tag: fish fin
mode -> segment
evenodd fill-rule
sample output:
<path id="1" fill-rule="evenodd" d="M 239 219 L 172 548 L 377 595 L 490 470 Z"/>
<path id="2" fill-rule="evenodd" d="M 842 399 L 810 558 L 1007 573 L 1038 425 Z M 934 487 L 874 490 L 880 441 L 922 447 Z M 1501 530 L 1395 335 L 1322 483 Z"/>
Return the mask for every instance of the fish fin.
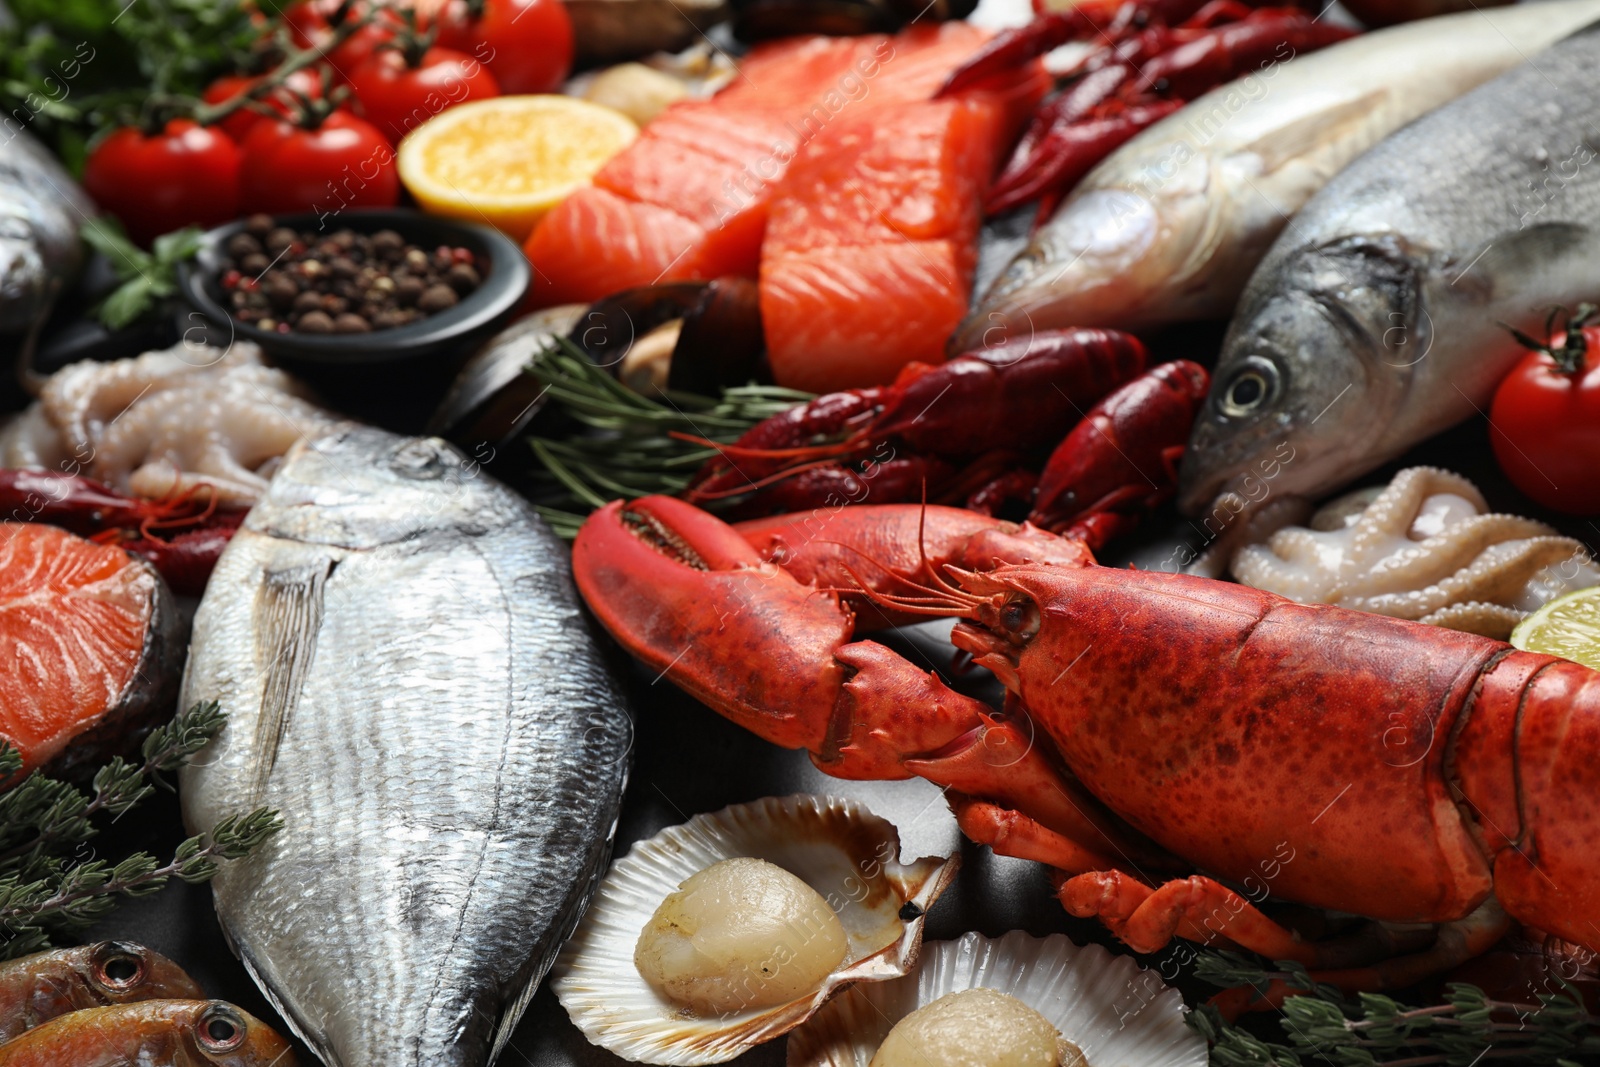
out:
<path id="1" fill-rule="evenodd" d="M 1317 148 L 1355 134 L 1369 121 L 1374 110 L 1390 95 L 1387 89 L 1375 89 L 1352 99 L 1341 101 L 1323 110 L 1302 116 L 1242 147 L 1241 152 L 1253 154 L 1260 159 L 1264 172 L 1273 172 L 1288 163 L 1304 159 L 1314 153 Z"/>
<path id="2" fill-rule="evenodd" d="M 1426 352 L 1430 339 L 1426 316 L 1423 310 L 1422 281 L 1417 257 L 1400 238 L 1388 234 L 1351 236 L 1299 250 L 1294 268 L 1298 283 L 1328 314 L 1353 343 L 1375 349 L 1385 361 L 1395 366 L 1411 365 L 1410 351 Z"/>
<path id="3" fill-rule="evenodd" d="M 1495 278 L 1518 279 L 1538 276 L 1550 269 L 1553 264 L 1572 252 L 1585 253 L 1592 245 L 1591 229 L 1584 224 L 1567 221 L 1551 221 L 1524 225 L 1515 231 L 1495 236 L 1459 258 L 1459 265 L 1445 268 L 1452 273 L 1451 287 L 1461 291 L 1476 302 L 1486 302 L 1495 296 Z"/>
<path id="4" fill-rule="evenodd" d="M 266 572 L 255 601 L 256 661 L 265 665 L 262 698 L 256 726 L 254 780 L 252 789 L 253 805 L 260 805 L 315 652 L 323 611 L 324 584 L 337 562 L 326 558 L 313 564 Z"/>
<path id="5" fill-rule="evenodd" d="M 326 1067 L 343 1067 L 343 1062 L 334 1050 L 301 1022 L 289 1005 L 275 991 L 252 956 L 246 952 L 241 952 L 229 936 L 230 946 L 248 974 L 269 1004 L 294 1036 L 313 1051 Z"/>

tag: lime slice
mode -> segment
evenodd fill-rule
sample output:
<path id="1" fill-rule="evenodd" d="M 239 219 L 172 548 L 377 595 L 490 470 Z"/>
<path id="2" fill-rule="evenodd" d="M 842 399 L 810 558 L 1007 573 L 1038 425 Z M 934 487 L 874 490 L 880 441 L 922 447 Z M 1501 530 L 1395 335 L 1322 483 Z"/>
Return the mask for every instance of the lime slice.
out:
<path id="1" fill-rule="evenodd" d="M 1600 669 L 1600 585 L 1569 593 L 1547 604 L 1517 625 L 1510 638 L 1511 644 L 1519 649 L 1563 657 L 1595 669 Z"/>

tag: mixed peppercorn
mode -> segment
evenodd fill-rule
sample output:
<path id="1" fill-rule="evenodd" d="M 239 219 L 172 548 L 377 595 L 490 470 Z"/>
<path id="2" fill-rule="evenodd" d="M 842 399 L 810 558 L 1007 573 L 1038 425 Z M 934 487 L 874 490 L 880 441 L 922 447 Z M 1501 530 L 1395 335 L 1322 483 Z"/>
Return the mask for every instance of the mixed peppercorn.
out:
<path id="1" fill-rule="evenodd" d="M 268 215 L 247 218 L 244 230 L 227 241 L 219 279 L 235 319 L 263 330 L 315 334 L 354 334 L 402 326 L 451 308 L 481 284 L 481 269 L 470 249 L 442 245 L 430 251 L 409 243 L 391 229 L 364 235 L 345 228 L 323 235 L 278 226 Z"/>

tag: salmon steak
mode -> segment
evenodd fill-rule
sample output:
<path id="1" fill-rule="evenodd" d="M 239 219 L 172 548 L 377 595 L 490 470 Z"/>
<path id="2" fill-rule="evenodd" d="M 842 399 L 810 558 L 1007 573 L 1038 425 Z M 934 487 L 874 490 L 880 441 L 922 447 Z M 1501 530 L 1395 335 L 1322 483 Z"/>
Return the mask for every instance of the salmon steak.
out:
<path id="1" fill-rule="evenodd" d="M 24 772 L 41 767 L 69 775 L 133 746 L 156 721 L 172 709 L 184 653 L 181 624 L 171 594 L 151 565 L 114 546 L 100 545 L 53 526 L 43 524 L 0 522 L 0 736 L 22 755 Z"/>

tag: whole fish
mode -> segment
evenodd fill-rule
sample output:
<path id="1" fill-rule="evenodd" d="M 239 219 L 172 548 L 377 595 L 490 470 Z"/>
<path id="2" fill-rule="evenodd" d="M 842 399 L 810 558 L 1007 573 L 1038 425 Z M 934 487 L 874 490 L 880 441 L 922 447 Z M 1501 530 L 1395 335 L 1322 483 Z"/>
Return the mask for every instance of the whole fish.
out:
<path id="1" fill-rule="evenodd" d="M 177 964 L 151 949 L 129 942 L 106 941 L 91 945 L 51 950 L 0 963 L 0 1045 L 61 1015 L 89 1008 L 159 999 L 204 999 L 204 992 Z"/>
<path id="2" fill-rule="evenodd" d="M 1273 497 L 1318 496 L 1338 487 L 1488 406 L 1496 384 L 1523 354 L 1502 323 L 1540 334 L 1549 307 L 1594 298 L 1600 290 L 1600 100 L 1590 81 L 1600 62 L 1600 27 L 1588 27 L 1510 72 L 1397 132 L 1340 174 L 1303 209 L 1254 274 L 1226 338 L 1209 397 L 1195 424 L 1180 472 L 1180 507 L 1193 514 L 1215 501 L 1233 512 Z"/>
<path id="3" fill-rule="evenodd" d="M 296 1067 L 297 1059 L 288 1043 L 268 1026 L 240 1009 L 220 1001 L 169 999 L 85 1009 L 59 1017 L 0 1046 L 0 1067 Z"/>
<path id="4" fill-rule="evenodd" d="M 227 866 L 213 883 L 218 917 L 241 960 L 292 1028 L 331 1067 L 482 1067 L 496 1057 L 585 904 L 607 858 L 626 774 L 631 720 L 576 600 L 565 549 L 526 503 L 442 442 L 357 427 L 295 446 L 218 563 L 196 617 L 184 691 L 220 701 L 230 715 L 227 727 L 181 778 L 185 818 L 197 833 L 225 815 L 262 805 L 279 810 L 285 828 L 245 860 Z"/>
<path id="5" fill-rule="evenodd" d="M 75 274 L 83 259 L 78 229 L 95 211 L 91 201 L 42 145 L 8 118 L 0 122 L 0 333 L 20 332 L 32 325 L 54 298 L 56 290 Z"/>
<path id="6" fill-rule="evenodd" d="M 1232 313 L 1251 272 L 1296 211 L 1351 160 L 1406 123 L 1496 76 L 1600 15 L 1597 0 L 1565 0 L 1436 18 L 1363 35 L 1312 54 L 1276 63 L 1209 93 L 1135 137 L 1091 172 L 997 279 L 954 337 L 950 351 L 963 351 L 1035 329 L 1080 326 L 1144 329 L 1176 322 L 1224 318 Z"/>

